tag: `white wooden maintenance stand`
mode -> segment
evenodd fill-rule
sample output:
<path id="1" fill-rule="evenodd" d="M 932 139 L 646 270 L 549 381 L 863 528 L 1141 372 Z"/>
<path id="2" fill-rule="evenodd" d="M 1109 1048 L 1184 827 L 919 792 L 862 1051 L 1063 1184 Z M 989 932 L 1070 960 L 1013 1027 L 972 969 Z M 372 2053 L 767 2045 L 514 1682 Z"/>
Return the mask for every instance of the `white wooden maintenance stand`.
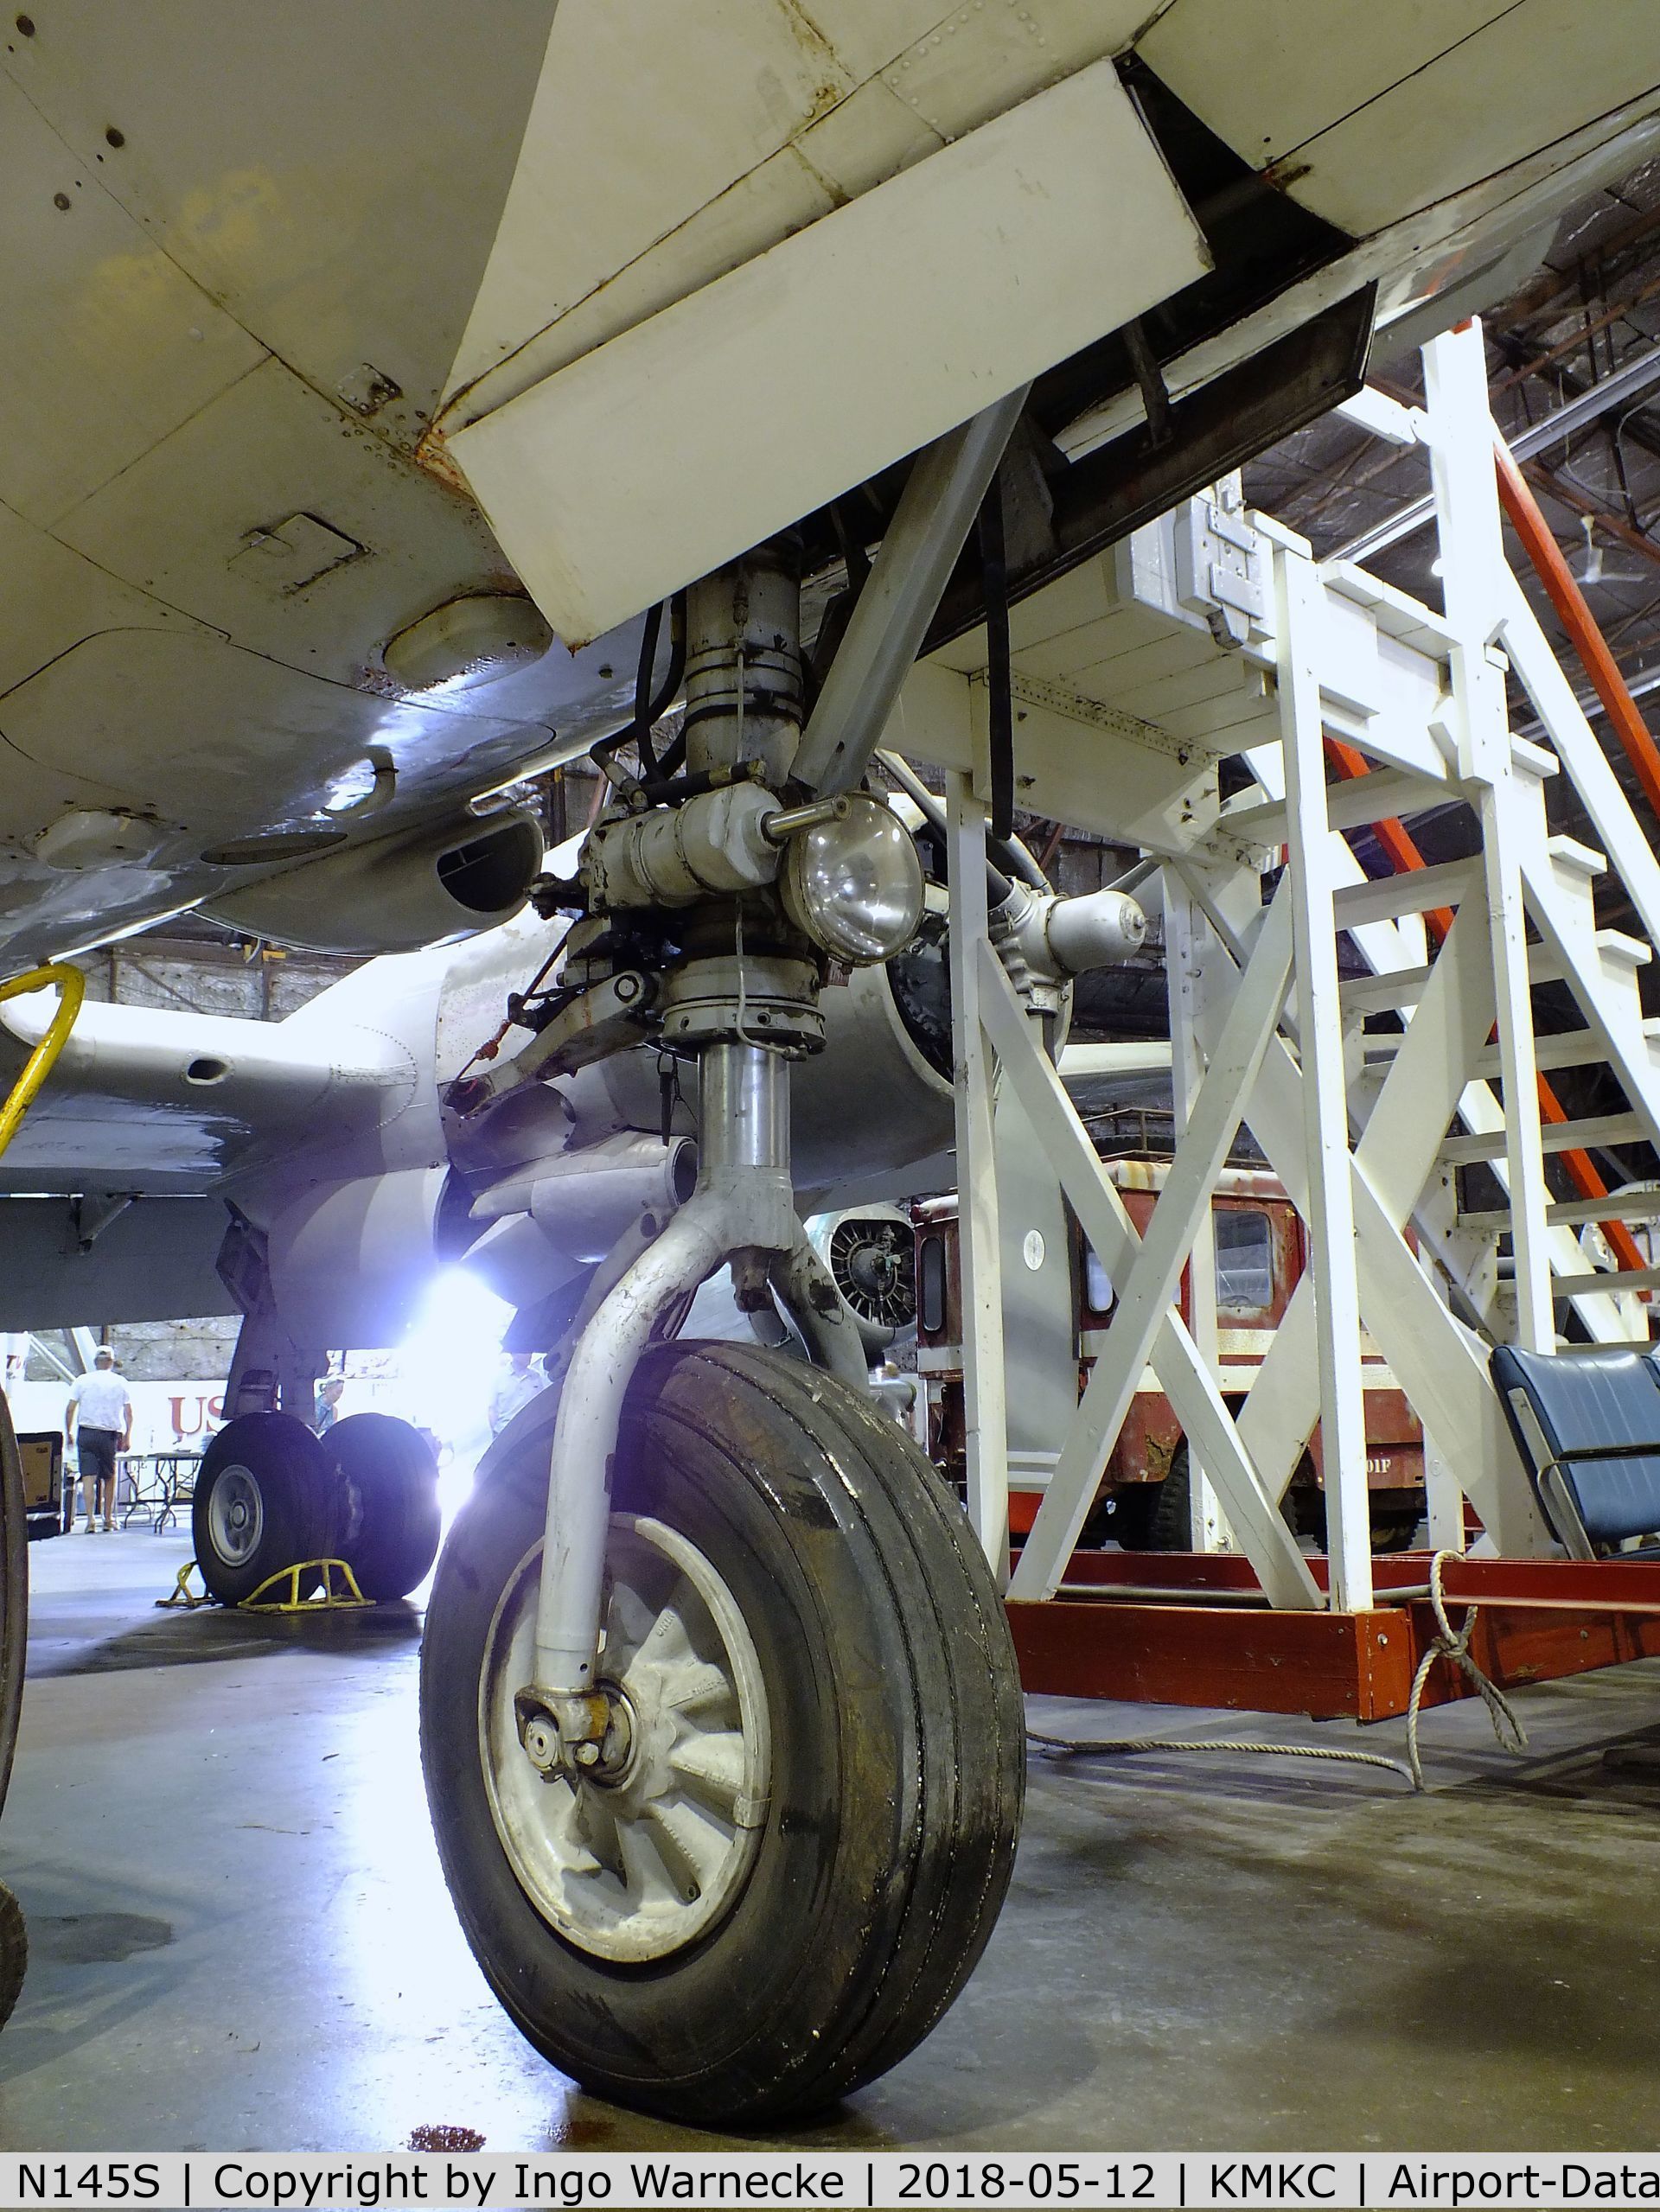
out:
<path id="1" fill-rule="evenodd" d="M 890 742 L 952 775 L 952 951 L 969 1514 L 1006 1587 L 1028 1688 L 1376 1717 L 1402 1711 L 1434 1621 L 1421 1599 L 1426 1561 L 1370 1555 L 1361 1355 L 1363 1323 L 1425 1426 L 1433 1543 L 1464 1553 L 1467 1499 L 1484 1533 L 1447 1575 L 1448 1596 L 1483 1598 L 1483 1663 L 1498 1680 L 1563 1673 L 1660 1649 L 1660 1566 L 1564 1560 L 1542 1520 L 1487 1369 L 1492 1341 L 1548 1351 L 1570 1307 L 1594 1342 L 1644 1339 L 1655 1272 L 1604 1273 L 1586 1257 L 1580 1227 L 1660 1215 L 1656 1193 L 1553 1201 L 1545 1153 L 1644 1138 L 1660 1144 L 1660 1063 L 1638 1000 L 1638 975 L 1660 937 L 1660 866 L 1505 558 L 1479 327 L 1433 343 L 1422 411 L 1365 395 L 1367 425 L 1423 449 L 1433 477 L 1444 614 L 1341 562 L 1317 564 L 1304 539 L 1219 491 L 1151 526 L 1013 610 L 1016 769 L 1023 806 L 1138 845 L 1162 864 L 1178 1144 L 1149 1226 L 1139 1237 L 988 939 L 984 870 L 986 680 L 983 633 L 960 641 L 915 672 Z M 1075 1215 L 1118 1291 L 1111 1323 L 1051 1470 L 1032 1527 L 1011 1571 L 994 1099 L 1017 1096 Z M 1307 1225 L 1308 1268 L 1236 1418 L 1221 1395 L 1210 1236 L 1211 1189 L 1243 1124 Z M 1139 1381 L 1150 1366 L 1191 1444 L 1195 1552 L 1158 1559 L 1073 1550 Z M 1454 801 L 1471 809 L 1472 857 L 1367 879 L 1341 831 L 1398 826 Z M 1610 1065 L 1629 1110 L 1581 1124 L 1542 1121 L 1538 1073 L 1593 1061 Z M 1306 1558 L 1278 1509 L 1317 1422 L 1322 1433 L 1330 1557 Z M 1558 775 L 1569 779 L 1601 850 L 1551 834 L 1546 797 Z M 1503 1208 L 1459 1215 L 1454 1168 L 1487 1161 L 1507 1196 Z M 1583 1026 L 1536 1038 L 1532 991 L 1547 980 L 1567 985 Z M 1647 941 L 1598 928 L 1593 888 L 1614 870 Z M 1519 678 L 1549 747 L 1510 734 L 1506 670 Z M 1255 787 L 1221 804 L 1217 761 L 1242 753 Z M 1346 931 L 1370 974 L 1340 981 L 1338 939 Z M 1428 1699 L 1462 1693 L 1455 1671 L 1439 1667 Z M 1076 1343 L 1057 1335 L 1054 1357 L 1076 1374 Z M 1190 1322 L 1173 1303 L 1191 1259 Z"/>

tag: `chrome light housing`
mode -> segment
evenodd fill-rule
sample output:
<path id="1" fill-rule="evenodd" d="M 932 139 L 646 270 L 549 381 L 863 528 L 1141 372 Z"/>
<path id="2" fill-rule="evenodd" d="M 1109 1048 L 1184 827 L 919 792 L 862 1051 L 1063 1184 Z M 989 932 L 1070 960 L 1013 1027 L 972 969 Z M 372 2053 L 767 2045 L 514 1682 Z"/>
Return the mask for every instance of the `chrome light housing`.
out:
<path id="1" fill-rule="evenodd" d="M 924 885 L 921 863 L 910 834 L 888 806 L 866 794 L 852 794 L 834 817 L 791 836 L 779 883 L 784 905 L 792 921 L 837 961 L 853 966 L 878 964 L 902 950 L 916 933 L 923 910 Z"/>

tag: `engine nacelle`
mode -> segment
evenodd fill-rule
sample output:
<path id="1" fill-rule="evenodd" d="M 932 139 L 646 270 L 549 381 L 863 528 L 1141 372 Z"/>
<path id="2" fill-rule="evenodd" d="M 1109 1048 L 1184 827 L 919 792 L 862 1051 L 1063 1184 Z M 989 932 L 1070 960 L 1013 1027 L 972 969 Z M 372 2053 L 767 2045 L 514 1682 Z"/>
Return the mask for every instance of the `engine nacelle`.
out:
<path id="1" fill-rule="evenodd" d="M 472 1239 L 462 1257 L 469 1272 L 510 1303 L 520 1307 L 534 1304 L 603 1259 L 630 1228 L 666 1221 L 692 1194 L 697 1173 L 697 1147 L 686 1137 L 672 1136 L 667 1144 L 651 1132 L 618 1131 L 587 1146 L 545 1158 L 478 1195 L 471 1206 L 467 1227 Z"/>
<path id="2" fill-rule="evenodd" d="M 316 1186 L 277 1214 L 267 1232 L 267 1263 L 272 1298 L 282 1323 L 299 1343 L 367 1349 L 399 1342 L 418 1314 L 439 1255 L 439 1218 L 450 1172 L 445 1168 L 418 1168 Z"/>
<path id="3" fill-rule="evenodd" d="M 298 948 L 367 955 L 412 951 L 466 937 L 508 921 L 521 909 L 544 857 L 540 826 L 530 813 L 509 811 L 482 820 L 469 816 L 347 846 L 202 901 L 202 910 L 220 921 Z"/>

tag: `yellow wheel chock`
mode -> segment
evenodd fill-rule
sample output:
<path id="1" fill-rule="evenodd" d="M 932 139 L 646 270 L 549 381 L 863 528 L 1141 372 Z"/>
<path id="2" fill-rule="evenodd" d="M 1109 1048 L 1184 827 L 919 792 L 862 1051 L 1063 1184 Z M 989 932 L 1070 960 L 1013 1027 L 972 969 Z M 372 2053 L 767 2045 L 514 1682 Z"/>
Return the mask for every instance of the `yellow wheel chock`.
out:
<path id="1" fill-rule="evenodd" d="M 5 1151 L 67 1042 L 85 997 L 86 979 L 81 971 L 66 963 L 50 963 L 0 984 L 0 1001 L 54 986 L 59 995 L 59 1005 L 43 1037 L 31 1053 L 0 1111 L 0 1155 Z"/>
<path id="2" fill-rule="evenodd" d="M 261 1613 L 290 1614 L 369 1607 L 374 1602 L 363 1595 L 350 1565 L 342 1559 L 335 1558 L 297 1562 L 269 1577 L 234 1609 Z M 195 1610 L 217 1602 L 206 1590 L 196 1592 L 189 1587 L 190 1578 L 198 1567 L 194 1558 L 179 1571 L 172 1593 L 154 1602 L 157 1608 Z M 300 1577 L 311 1570 L 322 1571 L 324 1587 L 320 1594 L 303 1599 L 298 1593 Z M 285 1598 L 266 1599 L 264 1593 L 286 1581 L 289 1593 Z M 344 1587 L 335 1588 L 336 1574 Z"/>
<path id="3" fill-rule="evenodd" d="M 331 1558 L 295 1563 L 264 1580 L 249 1598 L 241 1601 L 238 1609 L 252 1612 L 288 1614 L 370 1606 L 374 1602 L 363 1596 L 351 1566 L 342 1559 Z M 314 1569 L 322 1571 L 323 1590 L 316 1596 L 302 1599 L 299 1594 L 300 1576 Z M 284 1598 L 266 1599 L 265 1593 L 286 1580 L 289 1595 Z M 345 1587 L 336 1590 L 334 1580 L 336 1572 Z"/>
<path id="4" fill-rule="evenodd" d="M 209 1592 L 192 1590 L 189 1586 L 190 1577 L 196 1570 L 197 1562 L 193 1559 L 179 1570 L 173 1591 L 168 1596 L 155 1601 L 156 1607 L 164 1610 L 177 1608 L 195 1610 L 214 1603 Z"/>

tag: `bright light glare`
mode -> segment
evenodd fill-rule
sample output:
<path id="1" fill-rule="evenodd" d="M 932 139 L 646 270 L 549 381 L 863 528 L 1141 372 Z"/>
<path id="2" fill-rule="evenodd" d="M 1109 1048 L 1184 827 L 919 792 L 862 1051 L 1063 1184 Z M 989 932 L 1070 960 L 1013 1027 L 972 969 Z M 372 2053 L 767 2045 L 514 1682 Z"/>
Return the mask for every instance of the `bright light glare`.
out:
<path id="1" fill-rule="evenodd" d="M 442 1270 L 431 1283 L 421 1312 L 399 1351 L 401 1412 L 416 1425 L 431 1430 L 446 1449 L 440 1469 L 439 1500 L 445 1527 L 470 1493 L 476 1464 L 490 1440 L 489 1399 L 499 1371 L 501 1341 L 514 1310 L 461 1267 Z"/>

